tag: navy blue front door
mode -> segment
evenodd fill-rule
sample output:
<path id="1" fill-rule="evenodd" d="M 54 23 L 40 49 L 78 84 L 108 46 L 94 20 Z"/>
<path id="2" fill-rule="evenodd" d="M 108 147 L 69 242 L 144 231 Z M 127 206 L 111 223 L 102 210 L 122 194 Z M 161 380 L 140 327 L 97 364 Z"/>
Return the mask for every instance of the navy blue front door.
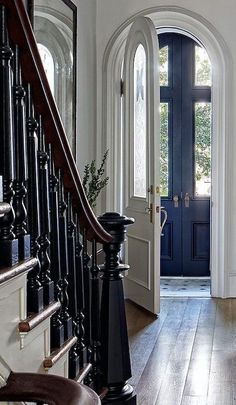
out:
<path id="1" fill-rule="evenodd" d="M 190 38 L 179 34 L 159 34 L 159 40 L 161 52 L 160 71 L 161 83 L 161 205 L 167 210 L 168 218 L 161 239 L 161 276 L 209 276 L 210 228 L 210 172 L 211 106 L 210 65 L 204 50 Z"/>

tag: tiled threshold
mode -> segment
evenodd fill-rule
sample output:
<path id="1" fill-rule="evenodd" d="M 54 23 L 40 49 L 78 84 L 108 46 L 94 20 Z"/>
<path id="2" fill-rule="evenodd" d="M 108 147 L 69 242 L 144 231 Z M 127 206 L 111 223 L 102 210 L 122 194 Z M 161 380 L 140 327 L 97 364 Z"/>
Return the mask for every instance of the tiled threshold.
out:
<path id="1" fill-rule="evenodd" d="M 166 277 L 161 277 L 160 284 L 160 295 L 163 297 L 168 296 L 191 297 L 210 297 L 210 278 L 188 278 L 178 277 L 174 278 Z"/>

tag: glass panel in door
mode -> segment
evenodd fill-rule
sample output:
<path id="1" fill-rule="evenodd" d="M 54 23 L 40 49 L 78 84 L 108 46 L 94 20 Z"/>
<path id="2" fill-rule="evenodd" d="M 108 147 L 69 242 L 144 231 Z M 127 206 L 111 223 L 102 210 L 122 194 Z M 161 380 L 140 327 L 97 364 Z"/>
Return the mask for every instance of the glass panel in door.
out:
<path id="1" fill-rule="evenodd" d="M 195 141 L 194 151 L 195 159 L 195 196 L 210 196 L 211 192 L 211 103 L 207 102 L 195 102 L 194 105 L 194 119 Z"/>
<path id="2" fill-rule="evenodd" d="M 147 147 L 146 142 L 147 135 L 146 134 L 146 113 L 147 115 L 146 108 L 146 54 L 143 46 L 140 44 L 137 48 L 135 55 L 134 62 L 134 196 L 144 198 L 146 197 L 147 184 L 146 183 L 146 151 Z"/>

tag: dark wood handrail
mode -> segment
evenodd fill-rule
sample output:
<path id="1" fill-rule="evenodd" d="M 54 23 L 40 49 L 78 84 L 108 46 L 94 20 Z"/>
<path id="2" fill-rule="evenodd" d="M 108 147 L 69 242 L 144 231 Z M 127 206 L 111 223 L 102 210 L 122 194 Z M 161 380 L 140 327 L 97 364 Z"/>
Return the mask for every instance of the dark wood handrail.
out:
<path id="1" fill-rule="evenodd" d="M 100 405 L 100 400 L 96 393 L 87 387 L 79 384 L 74 381 L 61 377 L 53 375 L 42 375 L 34 373 L 13 373 L 12 371 L 7 381 L 7 385 L 0 389 L 0 401 L 33 401 L 43 403 L 50 405 Z"/>
<path id="2" fill-rule="evenodd" d="M 52 144 L 54 161 L 57 168 L 61 168 L 64 174 L 64 183 L 66 190 L 71 192 L 73 199 L 73 203 L 78 213 L 81 226 L 87 229 L 87 238 L 90 240 L 94 239 L 102 243 L 109 242 L 112 238 L 103 228 L 98 222 L 87 200 L 73 155 L 55 102 L 50 90 L 46 76 L 38 50 L 34 34 L 26 11 L 22 0 L 0 0 L 0 4 L 5 5 L 7 12 L 7 23 L 10 39 L 20 47 L 20 54 L 22 66 L 22 76 L 24 84 L 30 82 L 32 87 L 34 104 L 38 114 L 41 114 L 43 118 L 46 141 Z"/>

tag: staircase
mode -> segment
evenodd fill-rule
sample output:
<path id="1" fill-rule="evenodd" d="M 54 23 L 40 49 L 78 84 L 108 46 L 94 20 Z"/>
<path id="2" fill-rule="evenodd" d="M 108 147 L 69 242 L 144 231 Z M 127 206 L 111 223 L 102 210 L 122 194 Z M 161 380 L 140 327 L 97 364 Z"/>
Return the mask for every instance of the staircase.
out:
<path id="1" fill-rule="evenodd" d="M 45 400 L 49 403 L 63 403 L 60 395 L 54 398 L 55 384 L 61 384 L 63 380 L 49 377 L 48 386 L 52 389 L 44 391 L 46 375 L 50 374 L 74 380 L 79 387 L 79 391 L 67 380 L 68 390 L 79 396 L 67 401 L 68 405 L 83 403 L 99 403 L 98 395 L 104 404 L 136 404 L 136 396 L 131 386 L 127 382 L 131 374 L 122 281 L 122 273 L 128 267 L 119 263 L 119 252 L 124 241 L 127 227 L 133 220 L 114 213 L 105 214 L 97 220 L 88 204 L 63 126 L 49 88 L 30 23 L 22 0 L 0 0 L 0 209 L 0 371 L 5 370 L 7 377 L 12 370 L 6 387 L 0 389 L 0 400 Z M 97 243 L 104 245 L 105 261 L 103 266 L 97 266 Z M 88 400 L 89 391 L 84 384 L 97 392 Z M 32 386 L 22 384 L 25 378 L 32 382 Z"/>

